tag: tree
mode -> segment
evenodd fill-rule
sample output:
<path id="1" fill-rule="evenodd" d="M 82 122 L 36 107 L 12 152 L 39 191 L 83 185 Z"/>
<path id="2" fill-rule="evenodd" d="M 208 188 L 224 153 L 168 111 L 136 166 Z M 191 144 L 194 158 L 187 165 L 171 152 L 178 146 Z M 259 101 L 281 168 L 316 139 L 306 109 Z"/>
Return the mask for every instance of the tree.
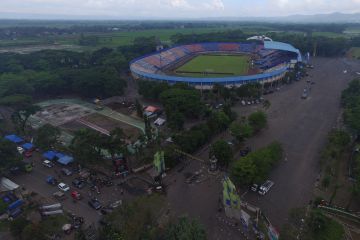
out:
<path id="1" fill-rule="evenodd" d="M 61 133 L 60 129 L 49 124 L 45 124 L 38 129 L 35 136 L 35 144 L 42 149 L 46 150 L 47 149 L 51 149 L 51 147 L 55 146 L 58 141 L 59 137 L 60 137 Z"/>
<path id="2" fill-rule="evenodd" d="M 233 122 L 230 126 L 230 131 L 232 136 L 233 136 L 240 142 L 242 142 L 253 135 L 253 130 L 252 126 L 247 123 L 243 123 Z"/>
<path id="3" fill-rule="evenodd" d="M 137 116 L 142 118 L 143 116 L 143 108 L 138 99 L 136 99 L 135 104 L 136 109 L 137 113 Z"/>
<path id="4" fill-rule="evenodd" d="M 198 221 L 189 219 L 190 218 L 185 217 L 181 217 L 176 224 L 172 223 L 166 228 L 165 239 L 170 240 L 206 240 L 206 233 L 203 227 Z"/>
<path id="5" fill-rule="evenodd" d="M 215 132 L 217 133 L 222 131 L 228 128 L 231 122 L 231 121 L 228 115 L 225 114 L 225 112 L 221 111 L 217 112 L 213 112 L 210 117 L 207 123 L 210 129 Z"/>
<path id="6" fill-rule="evenodd" d="M 254 132 L 258 132 L 262 129 L 266 127 L 267 123 L 267 117 L 265 113 L 261 111 L 256 111 L 258 112 L 253 113 L 248 117 L 248 121 L 250 125 L 254 130 Z"/>
<path id="7" fill-rule="evenodd" d="M 10 227 L 10 231 L 13 237 L 15 237 L 17 239 L 21 239 L 22 231 L 23 233 L 24 229 L 30 222 L 23 217 L 19 217 L 17 218 L 11 222 Z"/>
<path id="8" fill-rule="evenodd" d="M 32 224 L 28 224 L 23 230 L 21 239 L 26 240 L 31 240 L 35 239 L 40 240 L 46 240 L 49 238 L 45 235 L 46 229 L 42 229 L 44 228 L 39 224 L 31 223 Z"/>
<path id="9" fill-rule="evenodd" d="M 83 164 L 96 162 L 101 160 L 102 158 L 101 150 L 104 145 L 104 140 L 99 133 L 89 129 L 82 129 L 75 132 L 74 137 L 71 143 L 70 148 L 73 152 L 74 156 L 79 162 Z"/>
<path id="10" fill-rule="evenodd" d="M 26 106 L 18 108 L 12 115 L 11 118 L 15 125 L 17 125 L 17 126 L 20 131 L 20 132 L 24 133 L 25 131 L 26 124 L 30 116 L 34 114 L 40 110 L 41 109 L 39 106 L 30 104 Z"/>
<path id="11" fill-rule="evenodd" d="M 110 136 L 108 137 L 104 137 L 103 140 L 103 145 L 102 147 L 108 151 L 112 156 L 113 157 L 117 154 L 126 154 L 127 152 L 126 141 L 126 136 L 124 132 L 121 128 L 116 128 L 110 132 Z M 102 146 L 98 146 L 99 148 Z"/>
<path id="12" fill-rule="evenodd" d="M 231 169 L 231 174 L 235 181 L 235 182 L 239 183 L 243 185 L 248 185 L 253 183 L 257 173 L 256 174 L 257 169 L 252 159 L 248 158 L 244 158 L 240 159 L 234 163 Z"/>
<path id="13" fill-rule="evenodd" d="M 211 146 L 209 154 L 209 158 L 212 158 L 210 157 L 214 156 L 217 158 L 219 165 L 224 166 L 229 166 L 227 165 L 231 162 L 233 155 L 233 153 L 231 148 L 227 142 L 223 140 L 218 140 Z"/>
<path id="14" fill-rule="evenodd" d="M 245 185 L 250 184 L 254 182 L 258 183 L 264 181 L 268 176 L 271 170 L 281 159 L 283 155 L 283 150 L 281 145 L 277 142 L 274 142 L 263 148 L 256 151 L 250 152 L 247 156 L 243 157 L 238 160 L 232 165 L 231 172 L 235 180 L 240 184 Z"/>
<path id="15" fill-rule="evenodd" d="M 1 139 L 0 140 L 0 173 L 2 173 L 10 168 L 10 167 L 15 166 L 19 163 L 20 163 L 21 159 L 20 155 L 18 152 L 15 144 L 7 140 Z"/>

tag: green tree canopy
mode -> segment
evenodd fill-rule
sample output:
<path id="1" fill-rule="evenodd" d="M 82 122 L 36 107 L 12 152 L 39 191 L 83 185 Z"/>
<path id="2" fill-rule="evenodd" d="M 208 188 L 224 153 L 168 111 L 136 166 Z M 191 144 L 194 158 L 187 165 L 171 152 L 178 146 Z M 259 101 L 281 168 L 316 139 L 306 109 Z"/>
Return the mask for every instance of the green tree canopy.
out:
<path id="1" fill-rule="evenodd" d="M 209 157 L 215 156 L 217 158 L 219 165 L 223 166 L 227 166 L 231 161 L 233 156 L 233 153 L 231 148 L 227 142 L 223 140 L 218 140 L 211 146 L 209 154 Z"/>

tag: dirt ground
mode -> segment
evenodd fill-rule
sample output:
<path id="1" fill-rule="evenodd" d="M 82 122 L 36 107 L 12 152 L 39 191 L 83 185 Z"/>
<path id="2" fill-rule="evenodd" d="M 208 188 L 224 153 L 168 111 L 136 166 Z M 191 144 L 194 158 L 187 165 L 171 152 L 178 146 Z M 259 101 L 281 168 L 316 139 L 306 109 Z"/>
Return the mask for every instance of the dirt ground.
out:
<path id="1" fill-rule="evenodd" d="M 95 124 L 102 128 L 107 129 L 105 130 L 111 131 L 118 127 L 118 128 L 122 128 L 125 134 L 132 139 L 136 139 L 138 138 L 140 133 L 138 129 L 129 125 L 98 114 L 92 114 L 94 115 L 90 115 L 83 118 L 87 121 Z"/>
<path id="2" fill-rule="evenodd" d="M 273 225 L 279 229 L 287 220 L 290 209 L 306 205 L 313 197 L 314 184 L 320 170 L 318 164 L 320 152 L 325 145 L 328 132 L 338 125 L 340 110 L 340 93 L 356 75 L 354 71 L 360 67 L 359 63 L 350 63 L 343 59 L 317 58 L 312 60 L 315 68 L 309 71 L 309 78 L 316 83 L 312 86 L 308 99 L 300 99 L 304 88 L 307 84 L 305 80 L 281 87 L 280 91 L 265 97 L 271 101 L 271 107 L 267 110 L 268 118 L 268 127 L 258 135 L 249 140 L 246 144 L 253 149 L 258 149 L 274 141 L 278 141 L 284 146 L 285 156 L 282 162 L 271 172 L 270 179 L 276 183 L 269 193 L 261 198 L 258 194 L 244 191 L 241 193 L 246 201 L 261 208 L 264 213 L 268 216 Z M 176 171 L 174 179 L 169 179 L 170 184 L 168 196 L 172 211 L 178 215 L 185 214 L 198 218 L 206 226 L 209 239 L 239 239 L 239 233 L 219 223 L 217 219 L 219 198 L 222 190 L 220 182 L 221 176 L 211 177 L 206 182 L 192 186 L 185 184 L 183 174 Z M 238 105 L 234 109 L 241 117 L 262 107 L 258 105 L 247 107 L 242 107 Z M 196 162 L 191 162 L 184 171 L 195 171 L 202 167 Z M 197 155 L 204 159 L 208 159 L 208 145 Z M 232 139 L 228 133 L 219 137 L 226 140 Z M 346 68 L 349 72 L 344 74 Z"/>

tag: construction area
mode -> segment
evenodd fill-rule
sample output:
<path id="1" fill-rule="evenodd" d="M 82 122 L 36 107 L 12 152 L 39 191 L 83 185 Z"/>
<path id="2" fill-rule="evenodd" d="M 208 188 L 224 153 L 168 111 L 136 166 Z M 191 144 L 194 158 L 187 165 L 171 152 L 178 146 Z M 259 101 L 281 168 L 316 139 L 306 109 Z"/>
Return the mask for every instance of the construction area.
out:
<path id="1" fill-rule="evenodd" d="M 29 122 L 35 129 L 45 124 L 50 124 L 63 130 L 61 141 L 66 145 L 70 143 L 72 136 L 78 129 L 88 128 L 96 131 L 108 136 L 111 131 L 117 128 L 123 129 L 127 136 L 129 141 L 134 142 L 143 133 L 145 127 L 143 121 L 132 116 L 132 111 L 117 111 L 99 103 L 90 103 L 77 99 L 57 99 L 39 103 L 37 104 L 41 107 L 41 111 L 30 117 Z M 117 106 L 121 103 L 110 103 Z"/>

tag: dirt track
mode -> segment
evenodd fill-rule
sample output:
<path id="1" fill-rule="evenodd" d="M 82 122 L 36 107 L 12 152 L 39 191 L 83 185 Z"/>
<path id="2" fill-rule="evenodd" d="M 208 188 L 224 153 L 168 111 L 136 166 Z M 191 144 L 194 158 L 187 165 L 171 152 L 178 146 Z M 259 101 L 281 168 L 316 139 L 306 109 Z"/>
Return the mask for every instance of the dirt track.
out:
<path id="1" fill-rule="evenodd" d="M 340 98 L 341 92 L 347 85 L 349 81 L 355 77 L 355 73 L 343 74 L 345 69 L 350 69 L 349 64 L 342 59 L 329 59 L 319 58 L 312 61 L 316 69 L 309 71 L 310 78 L 317 83 L 311 86 L 311 91 L 307 100 L 301 99 L 302 92 L 307 83 L 303 80 L 284 87 L 277 93 L 267 96 L 272 105 L 268 111 L 269 121 L 269 127 L 259 135 L 249 140 L 247 144 L 254 149 L 262 147 L 275 140 L 281 142 L 284 146 L 286 157 L 272 173 L 270 178 L 276 184 L 264 198 L 254 193 L 245 194 L 246 201 L 258 206 L 262 209 L 277 228 L 286 222 L 289 210 L 293 208 L 306 205 L 313 198 L 313 186 L 319 172 L 318 161 L 320 152 L 325 143 L 328 132 L 338 124 L 340 113 Z M 201 222 L 206 225 L 209 239 L 239 239 L 239 234 L 227 230 L 226 226 L 221 226 L 216 219 L 218 198 L 221 191 L 220 179 L 212 179 L 202 184 L 191 186 L 184 184 L 182 174 L 176 173 L 178 181 L 173 183 L 169 190 L 168 196 L 171 206 L 177 214 L 187 214 L 200 218 Z M 251 107 L 236 107 L 235 110 L 241 115 L 256 110 L 259 106 Z M 198 163 L 193 163 L 184 170 L 184 172 L 198 170 Z M 360 62 L 351 65 L 351 70 L 357 72 L 360 68 Z M 205 151 L 200 155 L 204 158 L 209 154 Z M 228 135 L 223 138 L 228 139 Z"/>

